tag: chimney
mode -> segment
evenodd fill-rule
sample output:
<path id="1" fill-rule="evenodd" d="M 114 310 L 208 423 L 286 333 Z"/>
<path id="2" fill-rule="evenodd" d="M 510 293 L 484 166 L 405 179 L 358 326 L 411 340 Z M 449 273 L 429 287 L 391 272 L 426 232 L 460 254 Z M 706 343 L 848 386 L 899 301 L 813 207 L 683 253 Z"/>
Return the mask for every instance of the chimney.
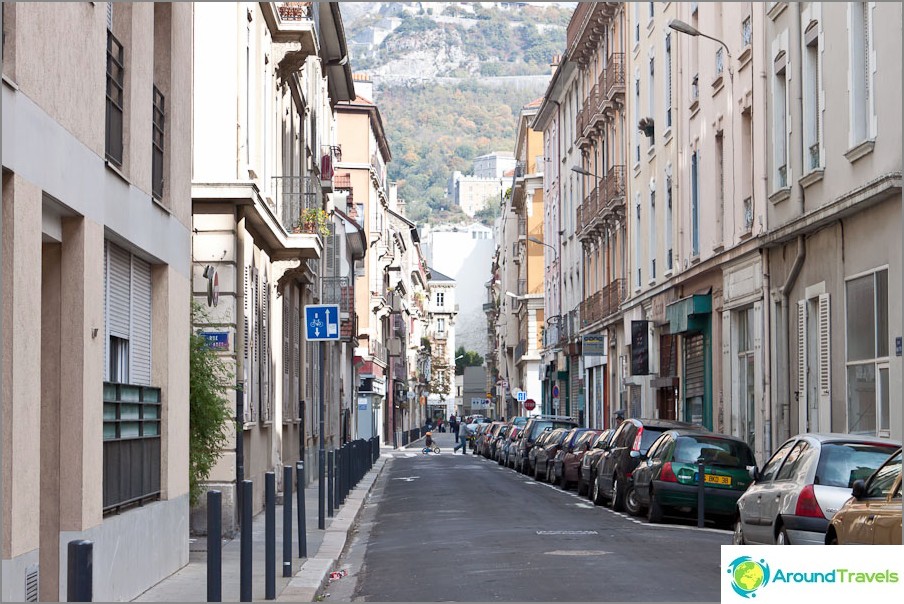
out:
<path id="1" fill-rule="evenodd" d="M 551 71 L 551 75 L 554 75 L 559 64 L 561 60 L 561 55 L 553 55 L 550 63 Z"/>
<path id="2" fill-rule="evenodd" d="M 374 100 L 373 93 L 373 81 L 370 75 L 365 72 L 359 72 L 352 75 L 357 96 L 363 98 L 370 100 Z"/>

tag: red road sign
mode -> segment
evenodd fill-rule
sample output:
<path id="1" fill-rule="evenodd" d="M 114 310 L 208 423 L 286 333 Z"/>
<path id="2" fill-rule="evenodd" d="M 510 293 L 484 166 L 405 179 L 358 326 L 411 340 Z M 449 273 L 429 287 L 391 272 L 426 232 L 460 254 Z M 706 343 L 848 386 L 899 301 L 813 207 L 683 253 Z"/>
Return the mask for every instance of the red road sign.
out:
<path id="1" fill-rule="evenodd" d="M 525 409 L 529 411 L 533 410 L 536 406 L 536 402 L 532 399 L 527 399 L 524 403 L 524 405 Z"/>

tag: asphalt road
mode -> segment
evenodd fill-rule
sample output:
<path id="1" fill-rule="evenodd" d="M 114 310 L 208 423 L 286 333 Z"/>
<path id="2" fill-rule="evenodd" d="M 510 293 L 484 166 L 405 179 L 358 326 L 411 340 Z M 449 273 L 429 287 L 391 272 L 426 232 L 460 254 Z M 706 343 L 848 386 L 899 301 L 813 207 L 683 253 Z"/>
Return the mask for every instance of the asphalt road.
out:
<path id="1" fill-rule="evenodd" d="M 400 602 L 457 601 L 719 601 L 720 545 L 730 543 L 731 532 L 684 525 L 655 525 L 593 505 L 586 499 L 538 482 L 482 458 L 451 454 L 451 436 L 440 435 L 441 455 L 429 455 L 395 452 L 381 475 L 362 514 L 358 531 L 340 565 L 350 574 L 327 588 L 331 600 Z"/>

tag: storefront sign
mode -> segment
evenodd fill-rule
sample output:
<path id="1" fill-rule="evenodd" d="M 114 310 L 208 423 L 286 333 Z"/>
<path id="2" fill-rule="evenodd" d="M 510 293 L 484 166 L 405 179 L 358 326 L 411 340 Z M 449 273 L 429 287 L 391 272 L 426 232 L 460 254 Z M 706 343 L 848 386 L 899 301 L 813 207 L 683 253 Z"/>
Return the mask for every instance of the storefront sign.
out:
<path id="1" fill-rule="evenodd" d="M 582 352 L 583 356 L 601 356 L 606 355 L 606 335 L 584 335 L 582 338 Z"/>
<path id="2" fill-rule="evenodd" d="M 649 375 L 649 338 L 648 321 L 631 321 L 631 375 Z"/>

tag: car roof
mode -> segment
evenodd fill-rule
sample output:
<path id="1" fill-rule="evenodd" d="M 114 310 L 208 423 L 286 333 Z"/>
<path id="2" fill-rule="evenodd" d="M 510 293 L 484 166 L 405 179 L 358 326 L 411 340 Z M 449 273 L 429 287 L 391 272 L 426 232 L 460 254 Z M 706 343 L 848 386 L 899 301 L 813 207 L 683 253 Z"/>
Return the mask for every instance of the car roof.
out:
<path id="1" fill-rule="evenodd" d="M 698 432 L 703 431 L 710 431 L 701 425 L 675 420 L 671 420 L 652 418 L 629 418 L 625 421 L 633 421 L 638 422 L 645 427 L 669 429 L 681 429 Z"/>
<path id="2" fill-rule="evenodd" d="M 858 442 L 874 444 L 884 444 L 901 447 L 902 443 L 898 440 L 869 435 L 842 433 L 834 433 L 818 432 L 812 433 L 808 432 L 795 435 L 782 442 L 787 442 L 794 439 L 807 438 L 821 443 L 830 442 Z"/>
<path id="3" fill-rule="evenodd" d="M 688 436 L 723 439 L 724 440 L 729 440 L 750 445 L 742 438 L 737 436 L 721 433 L 711 432 L 698 429 L 671 429 L 666 432 L 678 436 Z"/>

